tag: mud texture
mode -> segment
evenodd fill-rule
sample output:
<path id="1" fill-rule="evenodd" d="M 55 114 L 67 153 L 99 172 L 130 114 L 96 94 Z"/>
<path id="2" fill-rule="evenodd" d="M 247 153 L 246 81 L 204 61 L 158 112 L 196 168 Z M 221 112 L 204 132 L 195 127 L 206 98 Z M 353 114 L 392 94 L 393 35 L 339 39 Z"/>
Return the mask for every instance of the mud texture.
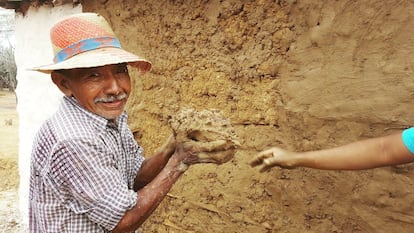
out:
<path id="1" fill-rule="evenodd" d="M 414 35 L 414 2 L 405 0 L 329 1 L 276 1 L 270 0 L 248 1 L 231 0 L 189 1 L 155 1 L 84 1 L 84 11 L 96 11 L 109 18 L 124 47 L 149 59 L 153 64 L 152 72 L 143 76 L 133 72 L 134 91 L 128 105 L 129 123 L 137 140 L 145 149 L 149 157 L 171 133 L 168 123 L 169 116 L 185 107 L 197 109 L 220 109 L 224 118 L 230 119 L 241 144 L 232 160 L 223 164 L 199 164 L 191 166 L 154 213 L 143 225 L 143 232 L 256 232 L 344 232 L 413 232 L 414 179 L 413 165 L 384 168 L 358 172 L 330 171 L 319 171 L 307 169 L 284 170 L 278 169 L 262 174 L 247 165 L 252 156 L 260 150 L 276 145 L 288 149 L 301 151 L 335 146 L 361 139 L 393 133 L 413 124 L 414 112 L 409 110 L 412 106 Z"/>
<path id="2" fill-rule="evenodd" d="M 240 144 L 234 129 L 231 124 L 229 119 L 223 118 L 218 109 L 197 111 L 197 110 L 189 108 L 185 108 L 175 115 L 174 114 L 168 122 L 178 143 L 182 144 L 186 147 L 191 148 L 198 152 L 198 159 L 192 163 L 210 163 L 221 164 L 227 162 L 233 158 L 237 148 Z"/>

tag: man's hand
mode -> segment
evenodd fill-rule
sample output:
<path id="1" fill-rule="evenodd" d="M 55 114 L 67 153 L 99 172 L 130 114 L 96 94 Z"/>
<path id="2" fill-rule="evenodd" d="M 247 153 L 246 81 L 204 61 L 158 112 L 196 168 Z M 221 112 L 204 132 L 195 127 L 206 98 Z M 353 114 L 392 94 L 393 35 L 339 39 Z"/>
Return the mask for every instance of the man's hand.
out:
<path id="1" fill-rule="evenodd" d="M 178 143 L 175 148 L 175 152 L 174 153 L 171 157 L 169 163 L 173 163 L 176 168 L 177 169 L 183 172 L 188 169 L 188 166 L 197 162 L 198 160 L 198 156 L 199 152 L 195 147 L 190 144 L 182 143 Z"/>
<path id="2" fill-rule="evenodd" d="M 172 156 L 176 149 L 176 140 L 174 136 L 174 135 L 171 134 L 167 140 L 164 143 L 158 150 L 157 154 L 159 153 L 164 155 L 164 156 L 168 158 Z"/>
<path id="3" fill-rule="evenodd" d="M 256 155 L 252 161 L 251 160 L 250 165 L 253 167 L 263 165 L 259 172 L 264 172 L 270 169 L 275 166 L 281 167 L 284 168 L 290 168 L 288 169 L 294 168 L 298 165 L 297 160 L 298 154 L 293 152 L 287 151 L 283 149 L 277 147 L 273 147 L 273 148 L 266 150 L 262 151 Z"/>

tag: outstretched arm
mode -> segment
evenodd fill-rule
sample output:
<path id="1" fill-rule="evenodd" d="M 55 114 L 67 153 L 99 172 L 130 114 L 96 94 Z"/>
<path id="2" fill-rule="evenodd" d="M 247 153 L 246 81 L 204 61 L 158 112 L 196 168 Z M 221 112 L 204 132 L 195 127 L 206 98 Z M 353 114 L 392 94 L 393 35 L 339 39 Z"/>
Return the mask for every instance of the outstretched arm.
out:
<path id="1" fill-rule="evenodd" d="M 276 147 L 260 152 L 251 163 L 252 167 L 261 165 L 261 172 L 265 171 L 275 166 L 286 168 L 305 167 L 328 170 L 358 170 L 409 163 L 414 161 L 414 155 L 409 152 L 402 140 L 401 132 L 387 136 L 358 141 L 342 146 L 321 150 L 298 153 L 284 150 Z"/>

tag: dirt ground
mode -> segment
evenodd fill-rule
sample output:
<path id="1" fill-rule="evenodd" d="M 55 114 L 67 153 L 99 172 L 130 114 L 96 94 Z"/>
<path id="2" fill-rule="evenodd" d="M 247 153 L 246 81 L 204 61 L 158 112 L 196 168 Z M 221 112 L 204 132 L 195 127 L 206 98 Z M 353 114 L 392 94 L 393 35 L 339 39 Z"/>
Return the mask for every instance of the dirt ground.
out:
<path id="1" fill-rule="evenodd" d="M 18 119 L 16 109 L 16 98 L 14 93 L 0 89 L 0 171 L 0 232 L 23 232 L 20 222 L 18 210 L 18 194 L 17 196 L 19 182 L 18 167 Z"/>
<path id="2" fill-rule="evenodd" d="M 222 165 L 200 164 L 192 166 L 177 183 L 156 211 L 142 226 L 143 232 L 166 233 L 196 232 L 257 233 L 281 232 L 286 233 L 318 232 L 345 233 L 355 232 L 404 233 L 414 232 L 414 164 L 362 171 L 320 171 L 302 168 L 293 170 L 274 169 L 262 174 L 247 165 L 253 154 L 271 146 L 280 146 L 294 150 L 307 150 L 330 147 L 357 140 L 389 134 L 413 125 L 414 111 L 410 110 L 413 102 L 414 52 L 414 3 L 408 0 L 326 1 L 275 1 L 271 0 L 249 1 L 228 0 L 192 1 L 160 1 L 111 0 L 107 1 L 83 1 L 84 11 L 98 12 L 108 18 L 124 47 L 149 59 L 154 64 L 151 73 L 133 80 L 134 91 L 128 104 L 129 123 L 137 140 L 145 149 L 148 156 L 171 134 L 167 121 L 183 107 L 191 107 L 199 110 L 213 108 L 218 109 L 231 120 L 240 139 L 241 146 L 232 160 Z M 13 126 L 2 126 L 2 148 L 12 151 L 1 154 L 2 200 L 9 206 L 15 205 L 6 199 L 16 191 L 17 183 L 16 160 L 17 136 L 10 137 L 18 125 L 13 119 Z M 1 119 L 14 117 L 12 109 L 1 106 Z M 3 223 L 9 226 L 14 224 L 8 209 L 1 217 Z M 132 71 L 131 76 L 139 76 Z"/>

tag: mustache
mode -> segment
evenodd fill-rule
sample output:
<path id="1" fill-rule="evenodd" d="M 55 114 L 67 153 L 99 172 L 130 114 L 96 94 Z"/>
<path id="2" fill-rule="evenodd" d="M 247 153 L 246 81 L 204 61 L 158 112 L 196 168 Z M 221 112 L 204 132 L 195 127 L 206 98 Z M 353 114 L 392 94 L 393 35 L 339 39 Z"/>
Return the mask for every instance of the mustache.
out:
<path id="1" fill-rule="evenodd" d="M 121 93 L 117 95 L 108 95 L 101 97 L 95 99 L 94 102 L 94 103 L 98 103 L 101 102 L 106 103 L 110 102 L 119 101 L 127 98 L 127 94 L 123 92 L 124 93 Z"/>

